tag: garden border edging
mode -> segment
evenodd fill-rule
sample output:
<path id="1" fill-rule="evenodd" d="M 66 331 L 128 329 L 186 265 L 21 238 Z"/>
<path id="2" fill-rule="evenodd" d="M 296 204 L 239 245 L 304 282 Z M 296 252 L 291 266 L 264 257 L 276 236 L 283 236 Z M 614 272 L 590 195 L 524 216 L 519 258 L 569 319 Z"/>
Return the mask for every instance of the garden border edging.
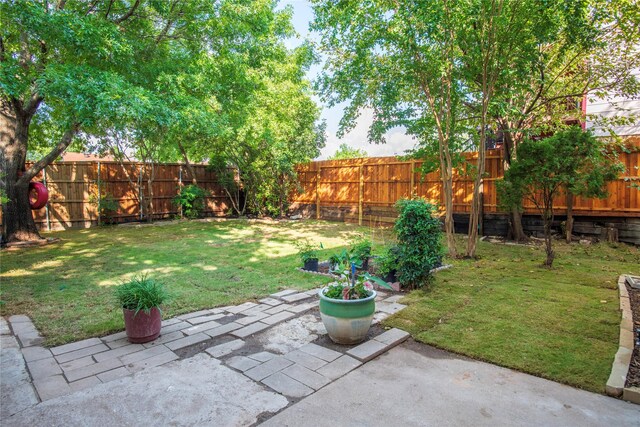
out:
<path id="1" fill-rule="evenodd" d="M 620 330 L 619 347 L 614 359 L 610 376 L 606 385 L 606 393 L 611 396 L 616 397 L 621 397 L 626 400 L 640 405 L 640 394 L 636 387 L 629 388 L 625 387 L 625 383 L 628 372 L 632 354 L 634 347 L 633 320 L 629 296 L 626 286 L 626 275 L 620 275 L 618 281 L 618 286 L 620 302 L 620 309 L 622 313 L 622 319 L 620 325 Z"/>

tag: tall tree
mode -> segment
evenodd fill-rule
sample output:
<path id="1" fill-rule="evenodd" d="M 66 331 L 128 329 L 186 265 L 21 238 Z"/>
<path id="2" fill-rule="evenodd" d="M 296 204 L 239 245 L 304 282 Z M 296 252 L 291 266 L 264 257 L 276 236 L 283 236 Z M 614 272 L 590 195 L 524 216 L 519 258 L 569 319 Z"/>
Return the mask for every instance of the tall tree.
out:
<path id="1" fill-rule="evenodd" d="M 276 12 L 272 0 L 166 0 L 97 0 L 89 2 L 78 0 L 10 0 L 0 2 L 0 15 L 3 19 L 0 35 L 0 160 L 4 174 L 0 186 L 8 201 L 3 204 L 4 240 L 27 240 L 40 238 L 29 210 L 28 183 L 36 174 L 55 159 L 75 140 L 105 144 L 114 132 L 132 135 L 131 140 L 158 143 L 158 157 L 179 150 L 179 145 L 168 143 L 170 135 L 182 144 L 197 138 L 209 143 L 230 134 L 235 126 L 222 106 L 242 102 L 233 98 L 251 97 L 254 89 L 250 74 L 260 67 L 265 55 L 270 56 L 274 45 L 279 45 L 290 27 L 290 11 Z M 34 147 L 43 154 L 27 170 L 24 163 Z"/>
<path id="2" fill-rule="evenodd" d="M 576 106 L 585 96 L 590 97 L 597 95 L 620 95 L 632 98 L 640 93 L 640 86 L 632 71 L 640 66 L 640 17 L 636 2 L 632 0 L 588 1 L 567 1 L 553 2 L 520 2 L 526 6 L 521 15 L 521 23 L 512 36 L 522 41 L 516 53 L 508 55 L 507 78 L 498 82 L 494 99 L 496 105 L 491 114 L 504 138 L 504 170 L 518 157 L 518 145 L 527 138 L 551 133 L 568 125 L 586 120 L 582 109 Z M 525 238 L 521 222 L 521 213 L 514 209 L 511 216 L 512 236 L 518 240 Z"/>
<path id="3" fill-rule="evenodd" d="M 321 33 L 321 48 L 327 57 L 325 71 L 319 82 L 319 88 L 331 105 L 346 101 L 350 102 L 341 121 L 341 130 L 345 131 L 353 126 L 362 108 L 373 108 L 374 120 L 368 137 L 375 142 L 384 142 L 384 133 L 392 127 L 403 126 L 425 144 L 436 142 L 445 208 L 445 229 L 449 254 L 456 257 L 457 251 L 454 236 L 453 207 L 453 174 L 456 146 L 460 141 L 457 122 L 462 96 L 459 71 L 456 65 L 461 55 L 456 39 L 461 22 L 458 2 L 447 0 L 435 2 L 418 2 L 409 0 L 357 2 L 335 2 L 327 0 L 315 0 L 314 4 L 315 20 L 311 27 Z"/>

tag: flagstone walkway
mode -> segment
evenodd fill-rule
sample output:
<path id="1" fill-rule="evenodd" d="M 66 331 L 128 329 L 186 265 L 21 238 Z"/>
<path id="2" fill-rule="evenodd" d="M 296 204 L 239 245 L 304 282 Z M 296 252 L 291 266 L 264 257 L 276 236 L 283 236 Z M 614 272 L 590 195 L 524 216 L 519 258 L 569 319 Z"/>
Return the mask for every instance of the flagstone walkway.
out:
<path id="1" fill-rule="evenodd" d="M 162 335 L 154 341 L 146 344 L 130 344 L 122 332 L 99 338 L 92 338 L 51 348 L 42 347 L 43 339 L 27 316 L 15 315 L 1 322 L 3 361 L 2 420 L 43 401 L 66 395 L 198 354 L 219 360 L 224 364 L 293 401 L 311 394 L 407 339 L 409 334 L 395 328 L 372 337 L 358 346 L 344 347 L 327 344 L 328 340 L 317 339 L 326 333 L 319 319 L 317 289 L 309 291 L 284 290 L 258 301 L 194 312 L 163 321 Z M 389 296 L 379 291 L 374 324 L 405 307 L 397 302 L 402 295 Z M 4 380 L 9 371 L 14 374 L 12 380 Z"/>

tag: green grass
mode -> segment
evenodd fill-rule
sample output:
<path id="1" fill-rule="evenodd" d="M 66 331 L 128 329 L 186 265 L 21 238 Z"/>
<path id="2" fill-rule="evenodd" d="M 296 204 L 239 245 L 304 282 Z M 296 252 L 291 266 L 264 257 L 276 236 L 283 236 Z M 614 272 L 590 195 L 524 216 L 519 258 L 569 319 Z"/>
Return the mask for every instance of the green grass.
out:
<path id="1" fill-rule="evenodd" d="M 137 227 L 105 227 L 49 233 L 45 235 L 60 238 L 61 242 L 43 247 L 0 253 L 1 315 L 24 314 L 29 315 L 50 346 L 94 336 L 101 336 L 124 328 L 121 310 L 117 306 L 113 287 L 138 275 L 145 274 L 165 284 L 173 298 L 163 311 L 165 318 L 202 309 L 233 304 L 264 297 L 285 288 L 310 289 L 328 283 L 328 278 L 303 273 L 296 270 L 301 264 L 294 244 L 304 238 L 324 245 L 321 255 L 325 258 L 360 232 L 371 233 L 368 229 L 349 225 L 309 221 L 284 224 L 232 220 L 219 222 L 183 222 Z M 375 237 L 379 238 L 383 234 L 376 230 Z"/>
<path id="2" fill-rule="evenodd" d="M 409 294 L 403 301 L 409 307 L 384 322 L 389 326 L 396 326 L 409 331 L 416 340 L 472 357 L 596 392 L 603 392 L 617 348 L 620 321 L 617 279 L 621 273 L 640 274 L 640 253 L 638 248 L 622 245 L 615 247 L 605 244 L 588 246 L 554 243 L 557 257 L 552 270 L 541 267 L 544 256 L 544 249 L 479 242 L 480 260 L 454 260 L 454 269 L 438 272 L 430 287 Z"/>
<path id="3" fill-rule="evenodd" d="M 389 232 L 336 223 L 308 221 L 284 223 L 230 220 L 218 222 L 181 222 L 138 227 L 106 227 L 46 234 L 62 241 L 45 247 L 0 253 L 1 315 L 28 314 L 45 337 L 47 345 L 54 345 L 123 330 L 123 319 L 113 294 L 113 286 L 144 273 L 166 284 L 174 298 L 164 311 L 165 318 L 192 311 L 256 299 L 285 288 L 308 289 L 326 284 L 330 279 L 298 272 L 295 268 L 301 265 L 294 243 L 306 239 L 324 245 L 320 258 L 326 259 L 359 233 L 365 233 L 377 243 L 389 238 Z M 617 279 L 620 274 L 640 274 L 640 250 L 626 245 L 612 246 L 605 244 L 589 246 L 555 243 L 557 257 L 552 270 L 540 267 L 545 255 L 542 247 L 516 246 L 479 242 L 479 260 L 453 260 L 454 268 L 438 273 L 430 287 L 409 294 L 403 301 L 409 307 L 387 320 L 386 325 L 399 327 L 409 331 L 415 339 L 448 350 L 597 392 L 603 391 L 618 344 L 619 321 Z"/>

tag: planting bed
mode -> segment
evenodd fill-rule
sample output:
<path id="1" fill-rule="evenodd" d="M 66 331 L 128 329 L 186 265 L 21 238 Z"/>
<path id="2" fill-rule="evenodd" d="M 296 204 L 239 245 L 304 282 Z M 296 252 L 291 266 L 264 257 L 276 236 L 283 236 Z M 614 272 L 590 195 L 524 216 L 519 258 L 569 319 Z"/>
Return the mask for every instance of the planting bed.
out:
<path id="1" fill-rule="evenodd" d="M 640 387 L 640 347 L 638 344 L 638 334 L 640 330 L 640 290 L 631 287 L 627 281 L 626 283 L 632 312 L 633 320 L 633 326 L 635 342 L 636 344 L 633 351 L 625 386 L 628 387 Z"/>

